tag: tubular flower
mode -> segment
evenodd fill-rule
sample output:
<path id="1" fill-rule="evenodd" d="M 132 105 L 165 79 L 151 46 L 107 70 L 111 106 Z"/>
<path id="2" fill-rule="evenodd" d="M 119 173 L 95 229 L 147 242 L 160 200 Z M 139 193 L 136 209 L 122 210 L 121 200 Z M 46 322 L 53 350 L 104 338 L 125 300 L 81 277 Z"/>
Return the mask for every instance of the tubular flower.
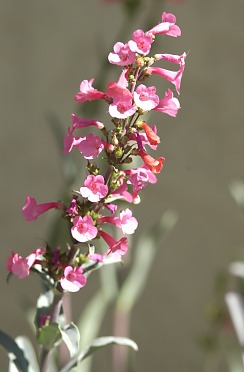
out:
<path id="1" fill-rule="evenodd" d="M 146 85 L 140 84 L 136 89 L 134 93 L 134 98 L 135 104 L 139 107 L 144 111 L 149 111 L 153 109 L 157 106 L 159 102 L 159 98 L 156 94 L 156 87 L 154 86 L 148 87 L 144 86 Z"/>
<path id="2" fill-rule="evenodd" d="M 148 140 L 151 145 L 155 145 L 155 146 L 160 143 L 160 138 L 156 133 L 148 124 L 144 122 L 140 122 L 139 125 L 139 127 L 144 129 L 146 135 Z"/>
<path id="3" fill-rule="evenodd" d="M 83 273 L 83 270 L 81 266 L 77 266 L 73 268 L 71 266 L 67 266 L 64 270 L 64 275 L 61 279 L 60 283 L 62 288 L 66 291 L 71 292 L 76 292 L 80 290 L 80 288 L 84 287 L 86 283 L 86 278 Z"/>
<path id="4" fill-rule="evenodd" d="M 89 175 L 86 179 L 84 183 L 84 186 L 80 188 L 80 192 L 82 196 L 92 202 L 97 202 L 104 198 L 107 195 L 108 191 L 108 186 L 104 184 L 104 179 L 102 175 L 95 176 L 93 175 Z"/>
<path id="5" fill-rule="evenodd" d="M 140 29 L 139 29 L 133 32 L 133 40 L 130 40 L 128 43 L 129 47 L 131 51 L 139 54 L 146 55 L 150 52 L 152 41 L 152 35 L 148 33 L 146 34 Z"/>
<path id="6" fill-rule="evenodd" d="M 125 237 L 123 237 L 117 241 L 110 235 L 107 233 L 101 230 L 99 230 L 99 234 L 105 241 L 108 244 L 109 248 L 109 249 L 106 253 L 107 255 L 113 253 L 115 253 L 121 256 L 125 254 L 127 254 L 126 253 L 128 249 L 128 239 Z"/>
<path id="7" fill-rule="evenodd" d="M 39 216 L 40 215 L 51 209 L 58 209 L 63 210 L 63 204 L 60 202 L 50 202 L 41 204 L 37 204 L 36 199 L 31 197 L 32 196 L 27 196 L 26 203 L 22 209 L 22 213 L 26 220 L 27 221 L 36 221 Z"/>
<path id="8" fill-rule="evenodd" d="M 176 22 L 176 18 L 173 14 L 169 13 L 163 12 L 162 17 L 162 23 L 160 23 L 148 31 L 149 34 L 165 34 L 169 36 L 176 37 L 181 35 L 181 31 L 179 27 L 175 24 Z"/>
<path id="9" fill-rule="evenodd" d="M 178 99 L 177 98 L 173 96 L 173 93 L 169 88 L 167 92 L 165 92 L 165 97 L 161 99 L 160 98 L 159 104 L 153 109 L 156 111 L 165 113 L 173 117 L 176 117 L 180 108 L 180 104 Z"/>
<path id="10" fill-rule="evenodd" d="M 8 259 L 7 262 L 7 270 L 11 273 L 12 273 L 20 279 L 27 277 L 25 276 L 29 276 L 31 267 L 34 265 L 37 257 L 42 254 L 45 253 L 45 248 L 38 248 L 28 256 L 25 258 L 23 258 L 13 251 L 12 254 Z"/>
<path id="11" fill-rule="evenodd" d="M 76 93 L 75 97 L 75 101 L 82 103 L 87 101 L 91 101 L 101 99 L 105 99 L 106 97 L 106 95 L 102 92 L 96 89 L 92 86 L 94 79 L 90 79 L 92 80 L 83 80 L 80 85 L 80 92 Z"/>
<path id="12" fill-rule="evenodd" d="M 156 159 L 155 159 L 151 156 L 145 152 L 138 150 L 137 153 L 142 159 L 147 167 L 154 173 L 160 173 L 160 172 L 162 169 L 165 158 L 163 157 L 159 157 Z"/>
<path id="13" fill-rule="evenodd" d="M 79 216 L 74 217 L 73 222 L 73 226 L 71 229 L 71 233 L 74 239 L 75 239 L 80 242 L 86 242 L 91 240 L 95 238 L 97 235 L 98 230 L 97 229 L 94 225 L 93 218 L 89 215 L 87 215 L 83 217 L 83 218 Z"/>
<path id="14" fill-rule="evenodd" d="M 117 42 L 114 46 L 114 53 L 110 53 L 108 57 L 108 59 L 111 64 L 115 64 L 119 66 L 126 66 L 132 64 L 136 59 L 136 57 L 135 53 L 131 51 L 128 45 L 129 44 L 124 44 L 121 42 Z"/>

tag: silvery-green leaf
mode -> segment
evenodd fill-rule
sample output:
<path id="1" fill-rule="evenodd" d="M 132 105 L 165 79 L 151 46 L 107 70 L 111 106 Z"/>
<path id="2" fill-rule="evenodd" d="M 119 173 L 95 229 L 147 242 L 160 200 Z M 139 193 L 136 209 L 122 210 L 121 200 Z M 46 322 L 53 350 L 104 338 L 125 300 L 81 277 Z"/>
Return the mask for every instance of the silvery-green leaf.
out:
<path id="1" fill-rule="evenodd" d="M 244 301 L 242 297 L 237 293 L 233 292 L 226 293 L 225 300 L 228 308 L 234 327 L 237 337 L 241 346 L 244 347 Z"/>
<path id="2" fill-rule="evenodd" d="M 134 341 L 128 338 L 120 337 L 106 336 L 108 337 L 101 337 L 96 339 L 85 349 L 79 353 L 79 355 L 72 359 L 66 366 L 62 368 L 60 372 L 67 372 L 69 371 L 79 363 L 99 349 L 106 346 L 113 345 L 117 345 L 126 346 L 130 347 L 136 351 L 138 350 L 138 346 L 137 345 Z"/>
<path id="3" fill-rule="evenodd" d="M 64 327 L 63 329 L 60 329 L 63 341 L 64 341 L 70 353 L 71 358 L 78 354 L 79 350 L 80 333 L 78 327 L 72 322 Z"/>
<path id="4" fill-rule="evenodd" d="M 33 347 L 33 346 L 28 338 L 23 336 L 18 336 L 15 340 L 17 344 L 23 352 L 25 357 L 28 361 L 29 365 L 28 368 L 28 372 L 38 372 L 39 368 L 37 359 L 35 351 Z M 9 365 L 9 372 L 18 372 L 20 371 L 16 368 L 11 356 L 11 359 Z"/>
<path id="5" fill-rule="evenodd" d="M 30 372 L 28 371 L 29 365 L 29 363 L 25 356 L 23 352 L 14 339 L 13 339 L 8 335 L 4 332 L 0 330 L 0 345 L 2 345 L 9 355 L 9 357 L 17 368 L 22 372 Z"/>

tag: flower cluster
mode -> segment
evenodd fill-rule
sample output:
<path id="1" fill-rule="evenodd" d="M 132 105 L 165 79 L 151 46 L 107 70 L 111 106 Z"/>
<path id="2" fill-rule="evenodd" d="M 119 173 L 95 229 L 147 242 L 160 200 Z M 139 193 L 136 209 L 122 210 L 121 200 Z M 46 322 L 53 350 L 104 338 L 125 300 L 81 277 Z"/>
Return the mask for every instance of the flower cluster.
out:
<path id="1" fill-rule="evenodd" d="M 157 182 L 156 176 L 161 170 L 165 161 L 164 157 L 153 157 L 148 152 L 156 149 L 160 141 L 155 124 L 151 127 L 142 117 L 151 110 L 175 117 L 180 109 L 180 104 L 170 87 L 161 98 L 157 93 L 156 87 L 145 84 L 152 74 L 159 75 L 171 83 L 179 95 L 186 55 L 158 54 L 149 56 L 156 35 L 163 34 L 174 37 L 181 36 L 181 30 L 176 24 L 176 16 L 163 12 L 161 22 L 146 32 L 140 29 L 135 31 L 128 43 L 117 42 L 108 56 L 108 61 L 122 69 L 118 80 L 107 83 L 107 89 L 103 92 L 93 87 L 94 79 L 83 80 L 74 98 L 77 103 L 98 100 L 104 101 L 110 116 L 110 124 L 108 125 L 94 119 L 82 118 L 72 113 L 71 123 L 64 141 L 64 154 L 68 154 L 76 147 L 85 160 L 87 175 L 79 190 L 73 190 L 69 201 L 38 204 L 35 198 L 28 196 L 22 211 L 26 221 L 36 221 L 40 215 L 51 209 L 57 209 L 69 225 L 72 242 L 63 252 L 60 247 L 51 248 L 47 245 L 37 249 L 24 259 L 14 251 L 8 260 L 7 267 L 9 272 L 21 278 L 28 276 L 31 270 L 41 272 L 57 290 L 75 292 L 85 285 L 89 268 L 104 263 L 109 256 L 119 260 L 128 250 L 128 235 L 133 234 L 137 228 L 138 223 L 129 207 L 118 210 L 118 200 L 130 204 L 140 203 L 140 193 L 148 184 Z M 176 65 L 176 70 L 170 70 L 154 65 L 166 61 Z M 106 168 L 104 175 L 95 161 L 101 153 Z M 113 237 L 107 230 L 107 225 L 113 225 L 117 230 Z M 141 166 L 133 166 L 134 157 L 141 159 Z M 106 247 L 102 252 L 99 243 L 103 239 Z M 93 131 L 82 135 L 83 128 L 93 129 Z"/>

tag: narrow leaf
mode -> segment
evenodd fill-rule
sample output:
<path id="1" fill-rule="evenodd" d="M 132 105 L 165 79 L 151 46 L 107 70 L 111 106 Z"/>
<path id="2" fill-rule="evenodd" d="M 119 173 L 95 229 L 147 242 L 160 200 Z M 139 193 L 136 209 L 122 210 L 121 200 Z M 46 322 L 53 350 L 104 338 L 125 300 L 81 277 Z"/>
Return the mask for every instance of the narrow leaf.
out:
<path id="1" fill-rule="evenodd" d="M 118 337 L 109 336 L 107 337 L 102 337 L 95 339 L 92 343 L 92 344 L 82 351 L 79 355 L 74 358 L 63 368 L 62 368 L 60 372 L 67 372 L 69 371 L 79 363 L 99 349 L 110 345 L 119 345 L 126 346 L 130 347 L 136 351 L 138 350 L 138 347 L 136 343 L 132 340 L 128 338 Z"/>
<path id="2" fill-rule="evenodd" d="M 28 372 L 38 372 L 39 368 L 37 359 L 35 351 L 32 344 L 28 338 L 23 336 L 18 336 L 15 340 L 17 344 L 23 352 L 25 356 L 29 363 Z M 12 358 L 11 358 L 9 366 L 9 372 L 18 372 L 18 370 L 13 362 Z"/>
<path id="3" fill-rule="evenodd" d="M 230 313 L 230 314 L 234 327 L 237 337 L 241 346 L 244 347 L 244 303 L 243 299 L 238 293 L 230 292 L 225 296 L 225 300 Z"/>
<path id="4" fill-rule="evenodd" d="M 20 347 L 18 345 L 11 337 L 4 332 L 0 330 L 0 345 L 1 345 L 5 348 L 8 353 L 13 355 L 10 355 L 10 358 L 18 369 L 22 372 L 28 372 L 29 363 Z"/>
<path id="5" fill-rule="evenodd" d="M 80 333 L 78 327 L 72 322 L 64 327 L 64 329 L 60 329 L 63 341 L 64 341 L 70 353 L 71 358 L 78 354 L 79 350 Z"/>

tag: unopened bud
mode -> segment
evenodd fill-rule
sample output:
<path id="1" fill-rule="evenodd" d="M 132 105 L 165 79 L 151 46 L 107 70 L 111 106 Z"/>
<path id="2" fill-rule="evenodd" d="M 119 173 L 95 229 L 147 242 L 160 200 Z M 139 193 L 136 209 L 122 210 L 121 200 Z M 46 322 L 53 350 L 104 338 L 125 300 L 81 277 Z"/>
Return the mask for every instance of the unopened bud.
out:
<path id="1" fill-rule="evenodd" d="M 122 157 L 123 155 L 123 149 L 121 147 L 117 147 L 119 148 L 116 148 L 115 153 L 115 157 L 118 159 Z"/>
<path id="2" fill-rule="evenodd" d="M 136 127 L 140 129 L 143 127 L 144 121 L 141 120 L 136 122 Z"/>
<path id="3" fill-rule="evenodd" d="M 143 67 L 145 63 L 144 60 L 144 58 L 142 57 L 138 57 L 136 61 L 136 66 L 139 67 Z"/>
<path id="4" fill-rule="evenodd" d="M 135 78 L 134 75 L 129 75 L 129 77 L 128 78 L 130 83 L 134 83 L 135 82 Z"/>

